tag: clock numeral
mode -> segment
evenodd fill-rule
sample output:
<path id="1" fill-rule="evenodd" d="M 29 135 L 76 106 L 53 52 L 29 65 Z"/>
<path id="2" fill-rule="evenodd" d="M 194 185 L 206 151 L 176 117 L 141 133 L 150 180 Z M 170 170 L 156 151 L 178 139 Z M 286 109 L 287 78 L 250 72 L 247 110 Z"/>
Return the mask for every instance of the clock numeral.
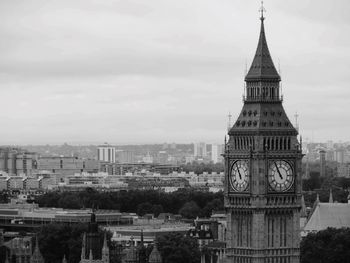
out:
<path id="1" fill-rule="evenodd" d="M 232 188 L 236 191 L 241 192 L 246 190 L 249 182 L 249 177 L 248 166 L 247 161 L 241 160 L 237 161 L 235 161 L 231 166 L 231 170 L 229 175 L 230 181 Z"/>
<path id="2" fill-rule="evenodd" d="M 283 192 L 283 191 L 287 191 L 292 185 L 294 180 L 292 168 L 288 162 L 282 160 L 278 160 L 271 163 L 269 168 L 268 181 L 270 185 L 270 186 L 273 190 Z"/>

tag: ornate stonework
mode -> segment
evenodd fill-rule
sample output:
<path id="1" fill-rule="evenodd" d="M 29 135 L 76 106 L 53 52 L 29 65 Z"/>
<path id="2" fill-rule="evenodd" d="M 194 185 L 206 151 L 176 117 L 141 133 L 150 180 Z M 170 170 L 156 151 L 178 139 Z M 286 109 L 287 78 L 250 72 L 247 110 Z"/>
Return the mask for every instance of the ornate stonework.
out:
<path id="1" fill-rule="evenodd" d="M 282 263 L 299 263 L 300 228 L 299 223 L 301 204 L 301 162 L 302 156 L 301 147 L 297 138 L 298 132 L 289 120 L 284 110 L 282 103 L 283 99 L 280 93 L 280 77 L 274 66 L 266 41 L 263 16 L 261 16 L 261 30 L 257 49 L 251 66 L 245 78 L 246 84 L 246 93 L 242 110 L 237 120 L 229 132 L 229 138 L 225 148 L 225 205 L 227 213 L 228 226 L 228 241 L 226 253 L 226 262 L 261 263 L 275 262 Z"/>

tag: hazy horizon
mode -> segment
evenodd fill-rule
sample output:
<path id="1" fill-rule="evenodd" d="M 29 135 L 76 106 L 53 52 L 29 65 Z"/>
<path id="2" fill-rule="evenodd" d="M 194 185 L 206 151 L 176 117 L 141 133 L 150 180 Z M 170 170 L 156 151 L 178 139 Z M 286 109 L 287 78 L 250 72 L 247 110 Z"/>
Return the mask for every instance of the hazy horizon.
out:
<path id="1" fill-rule="evenodd" d="M 260 1 L 226 0 L 221 1 L 207 0 L 150 0 L 142 3 L 135 0 L 116 1 L 74 0 L 48 1 L 44 0 L 0 1 L 0 13 L 3 21 L 0 25 L 0 86 L 2 102 L 0 141 L 1 145 L 78 144 L 89 142 L 119 144 L 144 144 L 170 142 L 203 142 L 222 143 L 227 132 L 228 112 L 233 115 L 233 122 L 241 110 L 245 64 L 249 67 L 256 49 L 260 26 L 259 15 Z M 349 84 L 350 38 L 349 34 L 350 20 L 348 13 L 350 3 L 344 0 L 332 1 L 309 0 L 300 2 L 269 0 L 265 2 L 266 13 L 265 28 L 268 45 L 276 67 L 280 64 L 284 99 L 284 107 L 291 121 L 295 124 L 294 115 L 298 111 L 300 131 L 304 141 L 349 141 L 350 125 L 347 111 L 350 93 Z"/>

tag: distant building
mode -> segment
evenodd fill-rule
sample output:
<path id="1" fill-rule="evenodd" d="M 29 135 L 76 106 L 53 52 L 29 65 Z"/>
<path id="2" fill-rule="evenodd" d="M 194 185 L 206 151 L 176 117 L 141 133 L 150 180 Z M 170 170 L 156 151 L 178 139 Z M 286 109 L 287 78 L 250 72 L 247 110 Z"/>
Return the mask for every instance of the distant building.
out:
<path id="1" fill-rule="evenodd" d="M 343 177 L 350 178 L 350 163 L 342 163 L 344 164 L 339 163 L 337 166 L 337 177 Z"/>
<path id="2" fill-rule="evenodd" d="M 303 174 L 303 179 L 309 179 L 310 177 L 310 168 L 309 159 L 310 158 L 306 157 L 305 170 Z"/>
<path id="3" fill-rule="evenodd" d="M 122 163 L 134 163 L 136 159 L 135 154 L 133 151 L 125 150 L 117 150 L 116 153 L 116 158 L 117 162 Z"/>
<path id="4" fill-rule="evenodd" d="M 97 160 L 89 159 L 83 159 L 78 157 L 62 156 L 40 156 L 37 161 L 37 171 L 48 171 L 62 175 L 72 175 L 76 173 L 86 172 L 90 173 L 94 173 L 98 172 L 99 165 Z"/>
<path id="5" fill-rule="evenodd" d="M 149 263 L 162 263 L 162 258 L 160 252 L 158 250 L 157 243 L 155 243 L 152 251 L 150 254 L 149 259 Z"/>
<path id="6" fill-rule="evenodd" d="M 148 151 L 147 155 L 142 158 L 143 162 L 146 163 L 150 163 L 148 164 L 153 163 L 153 158 Z"/>
<path id="7" fill-rule="evenodd" d="M 24 174 L 29 175 L 33 172 L 31 171 L 36 168 L 36 160 L 37 156 L 36 153 L 29 152 L 23 149 L 19 148 L 6 147 L 2 147 L 0 150 L 0 171 L 3 171 L 11 175 L 17 175 Z"/>
<path id="8" fill-rule="evenodd" d="M 110 263 L 109 249 L 107 245 L 106 235 L 105 233 L 104 238 L 103 244 L 101 247 L 100 235 L 98 232 L 98 225 L 96 221 L 96 216 L 93 212 L 91 215 L 91 220 L 89 224 L 88 231 L 87 233 L 84 233 L 82 244 L 81 258 L 80 263 Z"/>
<path id="9" fill-rule="evenodd" d="M 223 162 L 223 157 L 221 156 L 223 153 L 224 149 L 223 145 L 216 144 L 212 144 L 211 156 L 211 160 L 214 164 L 215 163 Z"/>
<path id="10" fill-rule="evenodd" d="M 198 244 L 201 251 L 201 263 L 209 262 L 213 262 L 217 263 L 222 262 L 225 253 L 226 243 L 226 228 L 227 230 L 226 221 L 226 217 L 225 212 L 219 212 L 212 215 L 210 219 L 195 219 L 195 227 L 188 231 L 187 235 L 196 239 L 197 239 Z"/>
<path id="11" fill-rule="evenodd" d="M 350 203 L 325 203 L 317 202 L 314 206 L 312 213 L 307 222 L 301 235 L 304 236 L 311 232 L 316 232 L 327 229 L 328 227 L 339 228 L 346 227 L 350 227 Z"/>
<path id="12" fill-rule="evenodd" d="M 194 157 L 203 158 L 207 157 L 207 154 L 206 143 L 202 142 L 198 142 L 200 143 L 195 143 L 194 146 Z"/>
<path id="13" fill-rule="evenodd" d="M 102 144 L 104 145 L 99 145 L 97 151 L 98 161 L 106 162 L 111 163 L 115 163 L 116 161 L 116 150 L 114 146 L 107 144 Z"/>
<path id="14" fill-rule="evenodd" d="M 326 151 L 322 150 L 320 150 L 320 176 L 324 178 L 325 176 L 326 178 Z"/>
<path id="15" fill-rule="evenodd" d="M 91 209 L 76 209 L 44 208 L 39 208 L 37 204 L 21 203 L 17 200 L 12 200 L 12 202 L 7 204 L 0 204 L 0 221 L 2 224 L 16 226 L 15 225 L 33 227 L 53 223 L 68 223 L 70 224 L 90 222 L 91 213 Z M 118 225 L 125 224 L 131 221 L 132 223 L 132 217 L 115 210 L 98 210 L 95 215 L 96 221 L 103 225 Z"/>
<path id="16" fill-rule="evenodd" d="M 39 244 L 37 238 L 33 251 L 32 241 L 32 237 L 28 236 L 24 237 L 16 237 L 4 243 L 2 238 L 0 242 L 0 246 L 1 252 L 5 247 L 5 255 L 0 255 L 5 258 L 1 258 L 1 260 L 5 259 L 4 263 L 5 262 L 36 263 L 44 263 L 44 259 L 39 249 Z"/>
<path id="17" fill-rule="evenodd" d="M 344 148 L 340 148 L 336 150 L 335 153 L 335 161 L 341 164 L 343 164 L 345 160 L 345 150 Z"/>

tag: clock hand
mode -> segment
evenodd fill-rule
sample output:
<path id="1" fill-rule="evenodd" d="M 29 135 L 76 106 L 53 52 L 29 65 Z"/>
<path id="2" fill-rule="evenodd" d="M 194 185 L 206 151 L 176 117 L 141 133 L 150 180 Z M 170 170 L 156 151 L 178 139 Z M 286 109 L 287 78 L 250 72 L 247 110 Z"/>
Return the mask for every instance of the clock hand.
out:
<path id="1" fill-rule="evenodd" d="M 242 176 L 241 175 L 240 170 L 237 164 L 236 164 L 239 175 L 240 181 L 242 178 Z"/>
<path id="2" fill-rule="evenodd" d="M 279 168 L 278 168 L 276 163 L 274 163 L 279 175 L 281 180 L 283 180 L 283 176 L 281 174 L 279 170 Z"/>

